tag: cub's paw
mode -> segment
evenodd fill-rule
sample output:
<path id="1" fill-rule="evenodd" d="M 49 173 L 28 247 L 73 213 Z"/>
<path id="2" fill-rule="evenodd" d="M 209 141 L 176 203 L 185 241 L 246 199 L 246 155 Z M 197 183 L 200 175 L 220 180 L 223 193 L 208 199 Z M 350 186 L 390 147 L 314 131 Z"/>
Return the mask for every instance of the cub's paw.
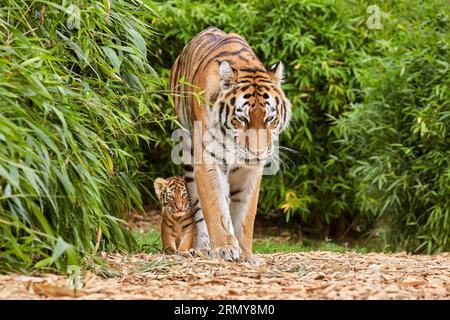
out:
<path id="1" fill-rule="evenodd" d="M 219 247 L 212 250 L 211 249 L 210 257 L 213 259 L 223 258 L 227 261 L 239 261 L 241 251 L 239 247 L 228 245 L 229 246 Z"/>
<path id="2" fill-rule="evenodd" d="M 177 253 L 176 249 L 168 247 L 163 250 L 164 254 L 169 255 L 175 254 Z"/>

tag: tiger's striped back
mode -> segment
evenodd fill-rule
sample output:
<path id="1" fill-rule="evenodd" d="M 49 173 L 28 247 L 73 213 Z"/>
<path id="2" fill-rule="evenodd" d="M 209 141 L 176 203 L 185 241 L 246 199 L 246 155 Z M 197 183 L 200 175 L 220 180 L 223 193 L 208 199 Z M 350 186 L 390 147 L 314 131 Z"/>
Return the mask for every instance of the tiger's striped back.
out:
<path id="1" fill-rule="evenodd" d="M 221 30 L 214 27 L 209 27 L 194 37 L 185 47 L 174 63 L 170 77 L 169 84 L 169 88 L 174 94 L 174 99 L 175 111 L 178 116 L 181 123 L 185 128 L 192 128 L 192 121 L 202 117 L 193 117 L 191 106 L 195 98 L 195 94 L 199 94 L 205 88 L 209 87 L 212 90 L 206 90 L 206 96 L 202 96 L 212 105 L 218 97 L 219 86 L 215 78 L 216 71 L 220 62 L 234 58 L 241 59 L 243 67 L 251 66 L 262 70 L 266 70 L 245 40 L 235 33 L 228 34 Z M 204 76 L 211 69 L 216 69 L 211 76 Z M 209 78 L 214 83 L 208 83 Z"/>

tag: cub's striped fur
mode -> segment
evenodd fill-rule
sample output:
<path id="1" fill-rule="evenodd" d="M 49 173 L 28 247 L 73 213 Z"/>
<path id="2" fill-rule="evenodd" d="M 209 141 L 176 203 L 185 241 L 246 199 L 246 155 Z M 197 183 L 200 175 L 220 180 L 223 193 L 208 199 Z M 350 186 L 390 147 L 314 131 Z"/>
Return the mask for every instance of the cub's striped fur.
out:
<path id="1" fill-rule="evenodd" d="M 194 216 L 192 213 L 188 194 L 183 177 L 175 176 L 167 179 L 157 178 L 154 183 L 155 192 L 162 204 L 161 233 L 164 252 L 169 253 L 183 252 L 192 248 L 193 241 L 195 234 Z"/>
<path id="2" fill-rule="evenodd" d="M 281 62 L 277 63 L 268 71 L 256 56 L 245 40 L 237 34 L 224 32 L 216 28 L 210 27 L 193 38 L 184 48 L 172 67 L 169 84 L 174 100 L 175 110 L 183 127 L 190 131 L 193 140 L 190 146 L 185 147 L 195 157 L 195 162 L 184 163 L 185 176 L 196 221 L 200 221 L 197 225 L 196 249 L 208 251 L 212 257 L 222 257 L 228 260 L 255 261 L 252 252 L 253 225 L 256 212 L 263 166 L 271 162 L 275 156 L 276 146 L 279 133 L 287 127 L 291 114 L 291 105 L 282 90 L 283 66 Z"/>

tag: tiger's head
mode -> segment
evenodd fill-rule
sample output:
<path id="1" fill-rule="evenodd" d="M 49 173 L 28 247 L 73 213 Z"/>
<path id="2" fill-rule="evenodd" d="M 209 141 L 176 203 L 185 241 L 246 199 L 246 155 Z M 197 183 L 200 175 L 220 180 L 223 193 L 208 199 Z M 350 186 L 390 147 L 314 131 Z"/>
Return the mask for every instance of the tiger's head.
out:
<path id="1" fill-rule="evenodd" d="M 273 155 L 275 148 L 275 143 L 278 139 L 279 134 L 287 127 L 291 116 L 291 105 L 281 87 L 284 69 L 283 65 L 280 61 L 268 71 L 263 67 L 234 69 L 227 61 L 222 61 L 219 66 L 220 84 L 220 91 L 214 105 L 215 114 L 214 119 L 219 126 L 223 134 L 233 139 L 236 153 L 240 159 L 262 162 L 268 159 Z"/>
<path id="2" fill-rule="evenodd" d="M 164 211 L 173 216 L 178 218 L 183 216 L 189 213 L 190 209 L 190 201 L 187 189 L 185 184 L 184 177 L 175 176 L 166 179 L 159 177 L 154 182 L 154 186 L 156 194 L 162 205 Z"/>

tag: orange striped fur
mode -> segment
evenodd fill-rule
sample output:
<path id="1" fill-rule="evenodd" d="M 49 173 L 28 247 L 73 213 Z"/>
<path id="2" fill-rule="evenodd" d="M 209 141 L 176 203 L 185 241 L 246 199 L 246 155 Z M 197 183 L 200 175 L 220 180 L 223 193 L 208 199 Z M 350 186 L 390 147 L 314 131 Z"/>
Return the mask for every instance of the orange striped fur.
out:
<path id="1" fill-rule="evenodd" d="M 161 224 L 161 233 L 164 252 L 169 253 L 184 252 L 192 248 L 193 241 L 195 234 L 195 227 L 188 194 L 183 177 L 175 176 L 167 179 L 157 178 L 154 183 L 155 191 L 162 205 Z"/>
<path id="2" fill-rule="evenodd" d="M 197 231 L 195 242 L 195 249 L 207 251 L 212 257 L 220 257 L 230 260 L 255 262 L 252 251 L 253 226 L 256 213 L 260 183 L 264 165 L 273 160 L 279 133 L 287 127 L 291 114 L 291 106 L 281 87 L 283 76 L 283 66 L 281 62 L 276 64 L 268 71 L 260 61 L 245 40 L 235 33 L 227 33 L 211 26 L 197 35 L 186 45 L 172 67 L 169 84 L 173 97 L 176 113 L 181 124 L 192 133 L 194 142 L 190 153 L 197 156 L 203 161 L 184 164 L 185 177 L 195 216 Z M 213 137 L 208 141 L 204 139 L 205 134 Z"/>

